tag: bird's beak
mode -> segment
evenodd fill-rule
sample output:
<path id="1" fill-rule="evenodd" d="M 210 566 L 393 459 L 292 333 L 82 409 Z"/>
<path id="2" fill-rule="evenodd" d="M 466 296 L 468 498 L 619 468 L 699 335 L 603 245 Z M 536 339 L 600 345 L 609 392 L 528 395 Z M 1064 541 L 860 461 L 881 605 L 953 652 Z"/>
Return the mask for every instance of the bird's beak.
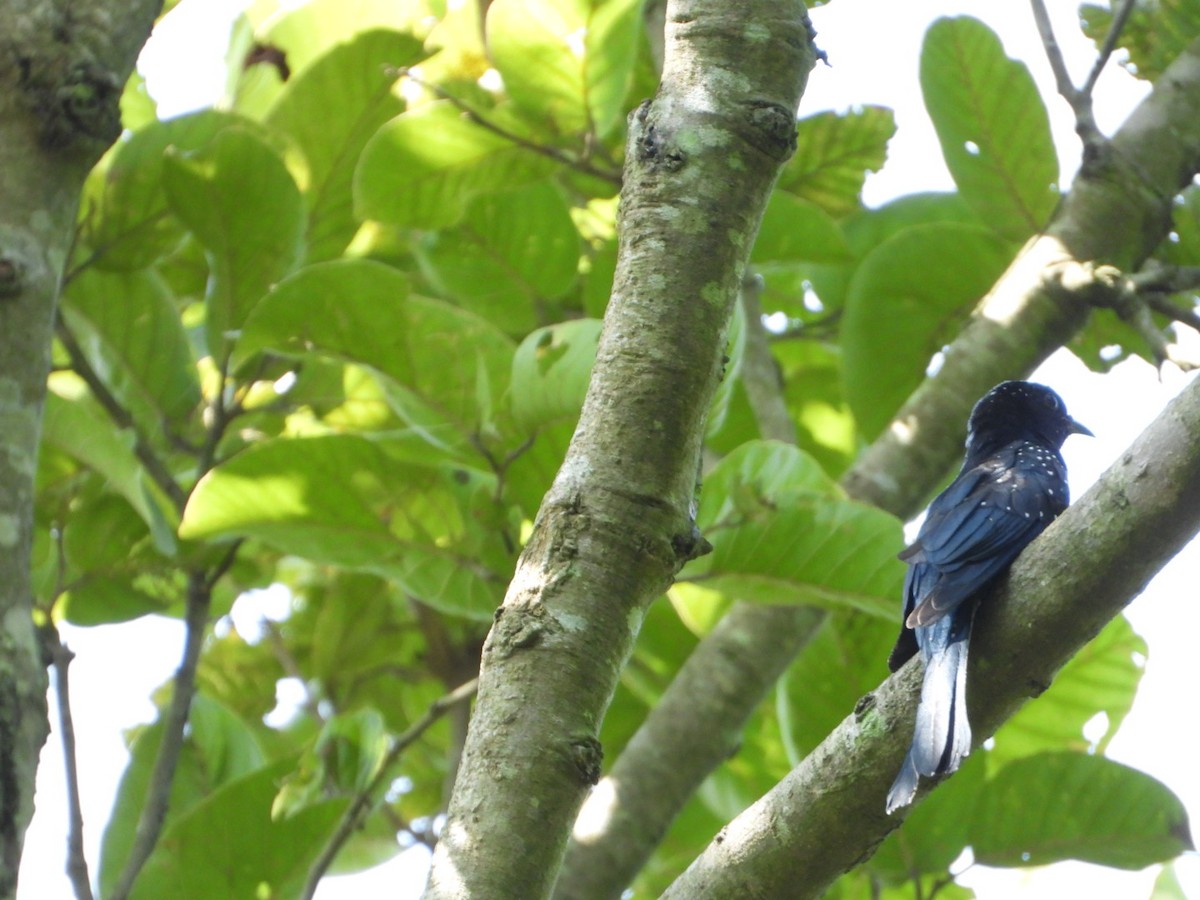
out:
<path id="1" fill-rule="evenodd" d="M 1086 435 L 1094 437 L 1094 434 L 1087 427 L 1072 419 L 1070 422 L 1070 433 Z"/>

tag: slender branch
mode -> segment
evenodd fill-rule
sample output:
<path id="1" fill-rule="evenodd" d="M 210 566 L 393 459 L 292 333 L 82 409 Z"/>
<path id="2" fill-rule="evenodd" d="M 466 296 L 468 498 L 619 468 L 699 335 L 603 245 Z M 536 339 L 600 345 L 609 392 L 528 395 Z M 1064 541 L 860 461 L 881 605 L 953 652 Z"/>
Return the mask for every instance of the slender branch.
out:
<path id="1" fill-rule="evenodd" d="M 70 359 L 72 368 L 85 382 L 93 395 L 119 429 L 128 430 L 135 436 L 134 452 L 146 471 L 177 509 L 181 512 L 186 502 L 186 493 L 156 454 L 149 441 L 129 412 L 115 397 L 92 366 L 75 336 L 60 313 L 56 323 L 56 333 Z"/>
<path id="2" fill-rule="evenodd" d="M 1077 89 L 1071 79 L 1063 56 L 1054 34 L 1044 0 L 1031 0 L 1032 11 L 1049 63 L 1054 74 L 1058 91 L 1071 107 L 1076 119 L 1076 132 L 1083 141 L 1086 148 L 1104 140 L 1095 123 L 1091 91 Z"/>
<path id="3" fill-rule="evenodd" d="M 475 696 L 478 686 L 478 679 L 472 679 L 435 701 L 421 717 L 396 738 L 380 765 L 376 774 L 366 788 L 356 795 L 340 821 L 337 828 L 322 852 L 310 867 L 301 896 L 305 900 L 311 900 L 320 881 L 345 843 L 359 827 L 379 793 L 390 781 L 392 768 L 405 750 L 417 741 L 429 728 L 449 711 Z"/>
<path id="4" fill-rule="evenodd" d="M 464 101 L 438 85 L 425 81 L 408 68 L 400 68 L 398 74 L 409 79 L 460 110 L 470 121 L 516 145 L 578 171 L 601 179 L 619 188 L 621 184 L 621 175 L 617 172 L 598 168 L 587 161 L 557 148 L 535 142 L 501 126 L 470 106 Z"/>
<path id="5" fill-rule="evenodd" d="M 796 427 L 783 396 L 781 376 L 777 362 L 771 351 L 766 329 L 763 323 L 760 299 L 762 280 L 756 276 L 743 279 L 742 304 L 744 315 L 745 340 L 741 369 L 741 378 L 762 437 L 792 444 L 796 443 Z"/>
<path id="6" fill-rule="evenodd" d="M 68 850 L 66 870 L 76 897 L 80 900 L 92 900 L 93 896 L 83 840 L 84 823 L 81 804 L 77 761 L 76 738 L 70 700 L 69 667 L 74 655 L 62 641 L 57 628 L 50 622 L 42 630 L 44 640 L 48 648 L 54 672 L 59 723 L 65 767 L 65 780 L 68 808 Z"/>
<path id="7" fill-rule="evenodd" d="M 1136 0 L 1123 0 L 1121 6 L 1117 9 L 1107 34 L 1091 70 L 1081 90 L 1087 96 L 1091 96 L 1095 86 L 1113 51 L 1128 19 L 1135 6 Z"/>
<path id="8" fill-rule="evenodd" d="M 163 726 L 162 740 L 129 856 L 110 896 L 111 900 L 126 900 L 138 875 L 156 846 L 164 824 L 177 763 L 184 744 L 186 725 L 195 688 L 196 672 L 206 630 L 214 580 L 201 570 L 189 572 L 185 621 L 185 644 L 182 660 L 175 674 L 173 695 Z M 226 555 L 225 569 L 232 561 L 232 555 Z"/>

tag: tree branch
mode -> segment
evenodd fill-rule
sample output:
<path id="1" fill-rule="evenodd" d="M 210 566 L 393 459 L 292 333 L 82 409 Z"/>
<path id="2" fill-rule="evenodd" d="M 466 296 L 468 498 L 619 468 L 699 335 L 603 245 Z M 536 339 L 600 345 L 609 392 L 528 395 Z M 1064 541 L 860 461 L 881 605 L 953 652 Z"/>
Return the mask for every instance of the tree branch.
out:
<path id="1" fill-rule="evenodd" d="M 691 513 L 706 410 L 721 371 L 724 336 L 750 247 L 778 169 L 794 147 L 794 113 L 814 56 L 802 23 L 803 6 L 795 0 L 761 0 L 733 5 L 710 0 L 680 0 L 669 4 L 663 80 L 655 101 L 643 104 L 631 117 L 619 224 L 620 244 L 613 293 L 580 421 L 563 466 L 545 499 L 483 653 L 479 695 L 447 821 L 434 856 L 426 900 L 519 896 L 533 900 L 548 897 L 583 795 L 598 777 L 601 751 L 595 735 L 644 612 L 700 544 Z M 727 164 L 732 152 L 744 161 L 739 167 Z"/>
<path id="2" fill-rule="evenodd" d="M 64 763 L 68 811 L 68 853 L 66 870 L 77 900 L 92 900 L 90 877 L 83 844 L 83 819 L 80 796 L 75 735 L 70 699 L 69 680 L 69 666 L 75 655 L 62 643 L 58 630 L 51 622 L 41 629 L 55 675 L 55 686 Z"/>
<path id="3" fill-rule="evenodd" d="M 1097 156 L 1086 160 L 1045 234 L 1033 237 L 978 308 L 967 326 L 946 351 L 942 368 L 918 388 L 878 439 L 864 451 L 842 481 L 851 495 L 906 518 L 918 511 L 931 488 L 951 468 L 960 450 L 972 402 L 1001 380 L 1024 376 L 1084 327 L 1089 313 L 1087 299 L 1072 293 L 1084 263 L 1109 264 L 1124 272 L 1135 272 L 1170 230 L 1173 197 L 1195 176 L 1200 155 L 1200 44 L 1197 40 L 1168 68 L 1151 92 Z"/>
<path id="4" fill-rule="evenodd" d="M 972 679 L 971 711 L 976 746 L 989 736 L 1025 702 L 1042 691 L 1060 667 L 1136 596 L 1151 578 L 1200 528 L 1200 382 L 1192 381 L 1089 492 L 1035 541 L 981 605 L 972 642 L 972 670 L 987 677 Z M 883 683 L 806 760 L 760 800 L 722 830 L 721 835 L 663 895 L 663 900 L 712 900 L 742 896 L 796 900 L 819 896 L 834 879 L 863 859 L 899 823 L 884 813 L 884 797 L 904 754 L 919 694 L 921 666 L 913 661 Z"/>
<path id="5" fill-rule="evenodd" d="M 95 370 L 66 322 L 60 314 L 56 323 L 56 333 L 71 362 L 71 367 L 87 385 L 93 395 L 115 425 L 122 430 L 129 430 L 134 437 L 134 453 L 150 477 L 171 501 L 177 511 L 181 513 L 187 500 L 186 493 L 160 459 L 130 413 L 111 392 Z"/>
<path id="6" fill-rule="evenodd" d="M 206 629 L 214 579 L 202 571 L 189 572 L 185 621 L 185 645 L 182 659 L 175 675 L 171 703 L 164 721 L 162 741 L 148 787 L 145 801 L 129 856 L 110 896 L 114 900 L 126 900 L 138 875 L 156 846 L 167 814 L 171 786 L 185 737 L 185 729 L 195 688 L 195 677 Z"/>
<path id="7" fill-rule="evenodd" d="M 118 98 L 160 3 L 140 0 L 117 7 L 109 0 L 0 0 L 0 21 L 4 22 L 0 57 L 0 169 L 0 278 L 4 300 L 0 304 L 0 419 L 4 424 L 5 453 L 0 454 L 0 520 L 5 523 L 0 569 L 0 656 L 5 666 L 0 687 L 0 899 L 15 895 L 25 830 L 32 815 L 37 759 L 48 732 L 47 679 L 31 617 L 30 551 L 32 546 L 34 481 L 56 303 L 84 178 L 120 130 Z"/>

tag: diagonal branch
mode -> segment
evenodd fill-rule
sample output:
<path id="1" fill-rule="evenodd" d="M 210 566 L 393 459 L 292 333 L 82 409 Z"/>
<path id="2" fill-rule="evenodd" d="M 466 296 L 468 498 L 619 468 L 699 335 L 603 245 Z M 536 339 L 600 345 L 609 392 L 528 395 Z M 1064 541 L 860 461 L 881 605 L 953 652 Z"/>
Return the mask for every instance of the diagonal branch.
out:
<path id="1" fill-rule="evenodd" d="M 1066 661 L 1101 630 L 1200 529 L 1200 381 L 1193 381 L 1131 446 L 1090 491 L 1034 542 L 981 607 L 972 647 L 972 668 L 988 676 L 976 679 L 971 700 L 977 745 L 988 737 L 1028 699 L 1037 695 Z M 806 760 L 760 800 L 722 830 L 721 835 L 663 895 L 663 900 L 712 900 L 748 895 L 764 900 L 816 898 L 838 877 L 872 851 L 898 823 L 884 813 L 884 797 L 901 759 L 919 693 L 920 665 L 912 662 L 882 684 Z"/>

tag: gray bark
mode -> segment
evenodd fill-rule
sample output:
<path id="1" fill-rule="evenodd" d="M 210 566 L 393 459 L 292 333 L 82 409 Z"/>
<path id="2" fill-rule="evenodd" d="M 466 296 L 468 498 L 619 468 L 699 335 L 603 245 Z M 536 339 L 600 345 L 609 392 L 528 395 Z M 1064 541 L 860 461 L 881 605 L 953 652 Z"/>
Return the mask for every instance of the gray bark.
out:
<path id="1" fill-rule="evenodd" d="M 658 95 L 631 115 L 619 226 L 620 246 L 612 297 L 581 418 L 562 468 L 545 499 L 483 653 L 479 694 L 445 828 L 436 850 L 426 896 L 431 900 L 549 896 L 579 805 L 600 772 L 601 751 L 596 734 L 647 605 L 663 592 L 680 566 L 703 547 L 693 523 L 692 510 L 705 415 L 722 371 L 727 324 L 766 200 L 780 167 L 794 148 L 794 116 L 813 58 L 799 1 L 767 0 L 730 4 L 708 0 L 679 0 L 668 5 L 664 71 Z"/>

